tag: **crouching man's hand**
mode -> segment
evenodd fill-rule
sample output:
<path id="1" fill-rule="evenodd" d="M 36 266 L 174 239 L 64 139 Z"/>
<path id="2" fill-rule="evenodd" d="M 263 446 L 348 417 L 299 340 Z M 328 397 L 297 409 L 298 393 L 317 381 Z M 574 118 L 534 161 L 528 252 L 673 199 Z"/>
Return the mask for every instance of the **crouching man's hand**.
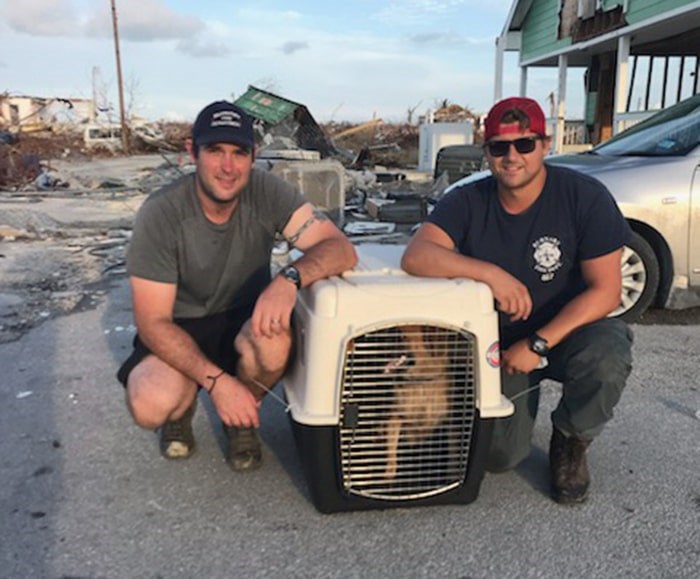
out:
<path id="1" fill-rule="evenodd" d="M 289 333 L 291 315 L 297 296 L 297 289 L 294 284 L 277 275 L 258 297 L 251 319 L 251 330 L 255 338 L 272 338 L 284 333 Z"/>
<path id="2" fill-rule="evenodd" d="M 528 374 L 537 368 L 541 361 L 541 357 L 531 350 L 527 339 L 523 339 L 515 343 L 509 348 L 501 353 L 501 366 L 505 369 L 508 374 L 519 373 L 523 373 Z"/>
<path id="3" fill-rule="evenodd" d="M 245 385 L 235 377 L 224 373 L 215 383 L 215 388 L 210 393 L 211 398 L 222 421 L 227 426 L 259 428 L 259 407 L 260 403 Z"/>

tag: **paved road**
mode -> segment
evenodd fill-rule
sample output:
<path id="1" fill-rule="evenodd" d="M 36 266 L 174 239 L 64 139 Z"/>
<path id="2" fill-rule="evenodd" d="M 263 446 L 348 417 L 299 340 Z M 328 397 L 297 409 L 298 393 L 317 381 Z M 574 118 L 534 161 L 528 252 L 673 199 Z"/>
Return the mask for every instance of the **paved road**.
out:
<path id="1" fill-rule="evenodd" d="M 556 505 L 546 495 L 546 448 L 550 431 L 546 415 L 556 399 L 557 386 L 547 383 L 532 454 L 517 472 L 485 476 L 478 499 L 472 504 L 321 515 L 312 506 L 282 405 L 268 397 L 263 406 L 264 468 L 246 475 L 234 475 L 222 461 L 222 435 L 206 399 L 202 399 L 195 421 L 198 451 L 188 462 L 172 463 L 158 457 L 155 434 L 133 427 L 124 409 L 121 389 L 113 376 L 132 339 L 127 286 L 123 279 L 116 281 L 97 308 L 47 320 L 15 342 L 0 345 L 0 537 L 0 576 L 13 578 L 332 577 L 496 577 L 698 577 L 700 572 L 700 436 L 698 370 L 700 334 L 696 326 L 636 326 L 635 368 L 616 418 L 589 452 L 594 481 L 592 497 L 585 506 L 568 508 Z"/>

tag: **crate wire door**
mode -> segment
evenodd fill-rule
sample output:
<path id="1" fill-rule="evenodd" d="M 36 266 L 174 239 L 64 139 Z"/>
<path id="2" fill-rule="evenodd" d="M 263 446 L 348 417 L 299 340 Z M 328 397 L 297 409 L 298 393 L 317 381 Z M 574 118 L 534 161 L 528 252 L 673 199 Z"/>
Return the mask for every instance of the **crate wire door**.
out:
<path id="1" fill-rule="evenodd" d="M 464 330 L 430 325 L 403 324 L 377 329 L 351 339 L 346 346 L 341 390 L 340 427 L 340 469 L 345 492 L 369 498 L 385 500 L 403 500 L 424 498 L 452 490 L 464 482 L 476 416 L 476 336 Z M 392 435 L 396 444 L 392 451 Z"/>

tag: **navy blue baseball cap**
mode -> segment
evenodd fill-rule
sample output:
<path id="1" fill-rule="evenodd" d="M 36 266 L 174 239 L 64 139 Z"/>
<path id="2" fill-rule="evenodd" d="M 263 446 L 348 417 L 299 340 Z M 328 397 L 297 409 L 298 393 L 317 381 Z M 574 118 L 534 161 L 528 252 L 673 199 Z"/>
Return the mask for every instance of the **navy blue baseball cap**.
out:
<path id="1" fill-rule="evenodd" d="M 208 105 L 198 114 L 192 129 L 192 139 L 195 147 L 215 143 L 226 143 L 235 144 L 253 150 L 255 143 L 252 118 L 239 107 L 227 101 L 217 101 Z"/>

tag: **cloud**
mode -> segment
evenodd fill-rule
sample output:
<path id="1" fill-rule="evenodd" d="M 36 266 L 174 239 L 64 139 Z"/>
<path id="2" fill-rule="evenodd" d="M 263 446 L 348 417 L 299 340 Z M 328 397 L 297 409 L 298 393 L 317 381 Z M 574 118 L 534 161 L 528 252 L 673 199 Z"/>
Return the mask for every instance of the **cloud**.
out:
<path id="1" fill-rule="evenodd" d="M 445 15 L 453 12 L 459 7 L 467 2 L 467 0 L 391 0 L 388 4 L 374 15 L 374 19 L 384 22 L 399 24 L 414 24 L 421 21 L 427 15 L 433 16 L 438 15 Z"/>
<path id="2" fill-rule="evenodd" d="M 5 0 L 0 8 L 7 24 L 14 31 L 25 34 L 36 36 L 67 36 L 75 33 L 78 15 L 71 0 L 25 0 L 21 2 L 14 0 Z"/>
<path id="3" fill-rule="evenodd" d="M 460 47 L 471 46 L 479 44 L 483 44 L 492 45 L 494 41 L 492 37 L 481 39 L 474 38 L 451 32 L 428 32 L 424 33 L 416 34 L 408 37 L 408 41 L 413 44 L 422 45 L 435 45 L 451 47 Z"/>
<path id="4" fill-rule="evenodd" d="M 281 51 L 285 54 L 289 55 L 301 50 L 308 49 L 310 45 L 306 42 L 302 41 L 289 41 L 282 44 Z"/>
<path id="5" fill-rule="evenodd" d="M 204 30 L 205 26 L 199 17 L 191 16 L 178 13 L 165 5 L 162 0 L 120 0 L 117 6 L 117 19 L 120 38 L 132 41 L 151 41 L 189 38 Z M 88 36 L 104 37 L 112 35 L 112 17 L 111 10 L 100 10 L 93 13 L 85 25 L 85 30 Z"/>
<path id="6" fill-rule="evenodd" d="M 426 21 L 430 21 L 434 25 L 436 21 L 446 26 L 461 25 L 467 28 L 481 17 L 488 15 L 498 15 L 501 19 L 512 4 L 512 0 L 389 0 L 385 5 L 371 16 L 372 19 L 394 26 L 423 26 Z"/>
<path id="7" fill-rule="evenodd" d="M 238 18 L 245 21 L 262 23 L 269 27 L 269 22 L 280 23 L 286 25 L 299 22 L 303 20 L 303 16 L 300 12 L 292 10 L 283 10 L 279 11 L 267 10 L 262 10 L 258 8 L 243 8 L 238 11 Z"/>
<path id="8" fill-rule="evenodd" d="M 113 24 L 110 3 L 106 1 L 85 3 L 85 11 L 81 11 L 76 0 L 2 0 L 0 8 L 7 24 L 14 31 L 32 36 L 55 37 L 84 37 L 111 38 L 113 34 Z M 120 38 L 133 41 L 150 41 L 189 38 L 205 30 L 205 25 L 199 17 L 178 13 L 167 6 L 163 0 L 120 0 L 115 4 Z"/>
<path id="9" fill-rule="evenodd" d="M 200 38 L 187 38 L 180 40 L 177 44 L 176 49 L 180 52 L 196 58 L 217 58 L 226 56 L 230 54 L 231 50 L 223 43 L 215 40 L 203 40 Z"/>

